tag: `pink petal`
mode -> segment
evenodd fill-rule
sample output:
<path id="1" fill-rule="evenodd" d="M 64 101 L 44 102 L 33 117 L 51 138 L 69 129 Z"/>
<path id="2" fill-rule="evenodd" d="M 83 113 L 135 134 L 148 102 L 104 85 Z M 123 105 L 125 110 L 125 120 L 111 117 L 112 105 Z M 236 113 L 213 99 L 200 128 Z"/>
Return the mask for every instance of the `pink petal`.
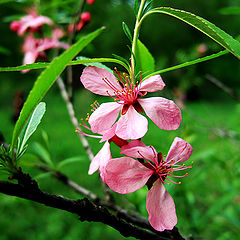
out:
<path id="1" fill-rule="evenodd" d="M 91 115 L 89 119 L 89 123 L 91 127 L 92 132 L 96 133 L 103 134 L 112 127 L 112 126 L 117 119 L 118 116 L 121 108 L 122 107 L 120 104 L 113 102 L 109 103 L 104 103 L 100 105 L 100 107 L 95 110 Z"/>
<path id="2" fill-rule="evenodd" d="M 160 128 L 166 130 L 176 130 L 179 126 L 181 122 L 181 111 L 173 101 L 160 97 L 151 97 L 153 98 L 139 99 L 138 100 L 138 101 L 145 111 L 146 115 Z"/>
<path id="3" fill-rule="evenodd" d="M 84 69 L 80 79 L 85 88 L 96 94 L 103 95 L 107 96 L 109 94 L 105 91 L 108 91 L 110 95 L 115 95 L 113 89 L 118 89 L 118 90 L 122 89 L 118 82 L 117 81 L 116 77 L 105 69 L 96 67 L 95 66 L 91 66 L 84 68 Z M 105 79 L 106 77 L 109 82 L 109 84 L 113 86 L 111 87 L 102 79 Z"/>
<path id="4" fill-rule="evenodd" d="M 116 129 L 117 125 L 116 123 L 115 123 L 112 128 L 111 128 L 104 133 L 102 138 L 100 142 L 106 141 L 111 139 L 115 134 Z"/>
<path id="5" fill-rule="evenodd" d="M 149 214 L 149 221 L 152 227 L 158 231 L 164 231 L 165 229 L 170 230 L 174 229 L 173 228 L 177 223 L 177 219 L 174 202 L 172 198 L 163 185 L 160 180 L 157 180 L 157 181 L 150 190 L 147 195 L 147 210 Z"/>
<path id="6" fill-rule="evenodd" d="M 126 114 L 121 116 L 121 117 L 117 123 L 116 135 L 121 138 L 126 140 L 129 139 L 137 139 L 143 137 L 146 133 L 148 129 L 148 123 L 147 119 L 136 111 L 132 105 L 131 105 L 127 111 L 127 113 Z"/>
<path id="7" fill-rule="evenodd" d="M 140 86 L 140 91 L 154 92 L 162 90 L 165 86 L 165 84 L 162 79 L 160 75 L 155 75 L 153 76 L 152 76 L 143 81 Z"/>
<path id="8" fill-rule="evenodd" d="M 104 179 L 106 184 L 114 191 L 123 194 L 127 194 L 135 191 L 139 189 L 145 185 L 149 178 L 153 173 L 153 171 L 147 168 L 140 163 L 138 161 L 128 157 L 121 157 L 123 158 L 112 159 L 109 161 L 105 167 Z"/>
<path id="9" fill-rule="evenodd" d="M 157 153 L 155 149 L 153 147 L 147 146 L 141 141 L 139 140 L 135 140 L 130 142 L 126 145 L 124 145 L 121 149 L 121 154 L 124 154 L 131 157 L 138 158 L 143 158 L 143 157 L 148 160 L 150 160 L 157 164 Z"/>
<path id="10" fill-rule="evenodd" d="M 110 145 L 107 141 L 102 148 L 93 159 L 91 162 L 88 173 L 90 175 L 92 174 L 100 168 L 100 170 L 104 167 L 111 158 Z"/>
<path id="11" fill-rule="evenodd" d="M 173 142 L 171 146 L 167 156 L 165 162 L 171 162 L 169 161 L 176 162 L 183 162 L 189 159 L 192 153 L 193 149 L 191 145 L 182 139 L 177 137 L 176 137 Z"/>

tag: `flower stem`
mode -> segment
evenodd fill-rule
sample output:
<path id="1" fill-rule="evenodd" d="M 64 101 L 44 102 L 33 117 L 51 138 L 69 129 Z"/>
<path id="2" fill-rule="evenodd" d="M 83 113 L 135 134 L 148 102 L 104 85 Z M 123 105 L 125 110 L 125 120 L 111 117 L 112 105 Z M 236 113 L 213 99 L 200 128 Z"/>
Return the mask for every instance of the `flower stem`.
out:
<path id="1" fill-rule="evenodd" d="M 146 1 L 147 0 L 141 0 L 140 6 L 138 12 L 135 25 L 133 38 L 132 47 L 131 61 L 132 63 L 132 78 L 134 78 L 135 74 L 135 65 L 136 47 L 139 34 L 140 26 L 141 17 Z"/>

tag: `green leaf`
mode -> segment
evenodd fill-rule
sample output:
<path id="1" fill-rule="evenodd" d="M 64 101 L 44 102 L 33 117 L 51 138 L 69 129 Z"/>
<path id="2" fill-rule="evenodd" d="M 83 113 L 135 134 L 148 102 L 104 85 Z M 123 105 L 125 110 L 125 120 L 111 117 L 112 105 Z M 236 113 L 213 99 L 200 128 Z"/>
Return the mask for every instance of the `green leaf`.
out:
<path id="1" fill-rule="evenodd" d="M 192 26 L 202 32 L 222 46 L 229 51 L 238 58 L 240 59 L 240 45 L 239 41 L 238 41 L 228 34 L 210 22 L 200 17 L 188 12 L 181 10 L 165 7 L 160 7 L 149 11 L 149 12 L 145 14 L 142 20 L 148 15 L 154 13 L 161 13 L 169 15 L 179 19 Z"/>
<path id="2" fill-rule="evenodd" d="M 114 54 L 111 54 L 117 59 L 118 59 L 123 62 L 128 66 L 128 69 L 130 69 L 130 65 L 128 61 L 124 58 L 118 55 Z"/>
<path id="3" fill-rule="evenodd" d="M 230 52 L 227 50 L 223 50 L 225 51 L 221 51 L 215 54 L 210 55 L 205 57 L 200 58 L 187 62 L 171 67 L 157 71 L 146 76 L 145 76 L 144 80 L 149 77 L 154 75 L 164 73 L 170 71 L 171 71 L 185 67 L 193 65 L 216 58 L 224 55 Z"/>
<path id="4" fill-rule="evenodd" d="M 86 59 L 82 60 L 71 61 L 66 65 L 68 66 L 73 65 L 77 65 L 89 63 L 105 62 L 109 62 L 116 63 L 123 66 L 125 69 L 129 71 L 129 68 L 127 64 L 123 61 L 119 59 L 109 58 L 94 58 L 90 59 Z M 4 72 L 19 71 L 29 69 L 38 69 L 47 68 L 50 64 L 51 63 L 42 62 L 38 62 L 40 63 L 36 63 L 19 66 L 13 67 L 0 67 L 0 72 Z"/>
<path id="5" fill-rule="evenodd" d="M 155 62 L 153 57 L 144 44 L 139 40 L 137 41 L 136 52 L 136 72 L 137 74 L 140 70 L 144 76 L 145 73 L 152 73 L 155 69 Z"/>
<path id="6" fill-rule="evenodd" d="M 19 136 L 19 147 L 17 151 L 17 153 L 21 153 L 28 140 L 33 133 L 34 133 L 42 118 L 44 114 L 46 109 L 46 105 L 44 102 L 40 102 L 36 107 L 21 132 Z"/>
<path id="7" fill-rule="evenodd" d="M 89 66 L 96 66 L 97 67 L 106 69 L 108 72 L 113 73 L 113 72 L 110 68 L 103 64 L 99 62 L 94 62 L 96 63 L 85 63 L 82 65 Z M 84 60 L 89 59 L 83 56 L 79 56 L 78 58 L 77 56 L 77 60 Z"/>
<path id="8" fill-rule="evenodd" d="M 125 34 L 128 38 L 132 44 L 133 38 L 132 40 L 132 35 L 130 30 L 125 22 L 122 22 L 122 27 Z"/>
<path id="9" fill-rule="evenodd" d="M 139 2 L 140 1 L 136 0 L 134 2 L 133 8 L 135 16 L 137 17 L 138 12 L 139 8 Z"/>
<path id="10" fill-rule="evenodd" d="M 85 157 L 81 156 L 75 156 L 77 157 L 68 158 L 62 161 L 57 165 L 57 169 L 58 169 L 62 168 L 68 164 L 70 164 L 78 162 L 85 160 Z"/>
<path id="11" fill-rule="evenodd" d="M 240 7 L 225 7 L 227 8 L 223 8 L 219 10 L 220 13 L 224 15 L 231 15 L 231 14 L 235 15 L 239 15 L 240 13 Z"/>
<path id="12" fill-rule="evenodd" d="M 83 37 L 58 57 L 53 60 L 50 64 L 40 75 L 36 81 L 23 107 L 19 118 L 15 126 L 12 139 L 12 149 L 14 149 L 19 135 L 24 125 L 29 117 L 36 106 L 42 99 L 53 84 L 57 78 L 63 71 L 64 69 L 71 60 L 73 58 L 85 47 L 93 40 L 102 32 L 104 28 L 101 28 Z"/>
<path id="13" fill-rule="evenodd" d="M 31 145 L 33 153 L 39 157 L 42 162 L 43 162 L 51 168 L 55 167 L 54 166 L 53 162 L 52 162 L 50 154 L 40 143 L 36 142 L 35 142 Z"/>

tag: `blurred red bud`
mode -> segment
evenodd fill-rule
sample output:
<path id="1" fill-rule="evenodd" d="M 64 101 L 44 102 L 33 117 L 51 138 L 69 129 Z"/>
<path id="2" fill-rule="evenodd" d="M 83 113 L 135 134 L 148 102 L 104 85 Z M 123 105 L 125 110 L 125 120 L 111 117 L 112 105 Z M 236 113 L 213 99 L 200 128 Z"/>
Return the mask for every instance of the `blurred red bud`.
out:
<path id="1" fill-rule="evenodd" d="M 84 24 L 90 22 L 91 18 L 91 16 L 90 12 L 85 12 L 80 15 L 80 19 L 82 20 Z"/>
<path id="2" fill-rule="evenodd" d="M 19 29 L 21 25 L 22 24 L 18 21 L 13 21 L 12 23 L 11 21 L 10 28 L 12 31 L 16 31 L 16 33 Z"/>
<path id="3" fill-rule="evenodd" d="M 86 0 L 86 3 L 90 5 L 94 4 L 95 0 Z"/>

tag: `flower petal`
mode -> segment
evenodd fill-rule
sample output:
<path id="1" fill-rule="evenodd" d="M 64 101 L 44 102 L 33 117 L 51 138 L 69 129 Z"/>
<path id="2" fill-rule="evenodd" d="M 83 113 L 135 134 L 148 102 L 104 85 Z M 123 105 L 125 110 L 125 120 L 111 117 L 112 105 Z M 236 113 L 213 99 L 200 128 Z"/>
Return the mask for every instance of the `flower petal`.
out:
<path id="1" fill-rule="evenodd" d="M 158 231 L 164 231 L 165 229 L 170 230 L 177 224 L 177 219 L 174 202 L 172 198 L 163 185 L 160 180 L 157 180 L 157 181 L 150 190 L 147 195 L 147 210 L 149 214 L 149 221 L 152 227 Z"/>
<path id="2" fill-rule="evenodd" d="M 132 105 L 131 105 L 128 110 L 126 114 L 122 115 L 118 122 L 117 121 L 116 135 L 121 138 L 126 140 L 129 139 L 137 139 L 143 137 L 146 133 L 148 129 L 148 123 L 147 119 L 136 111 Z"/>
<path id="3" fill-rule="evenodd" d="M 128 157 L 121 157 L 123 158 L 112 159 L 109 161 L 105 167 L 104 178 L 105 183 L 114 191 L 123 194 L 127 194 L 135 191 L 139 189 L 145 185 L 149 178 L 153 173 L 153 170 L 151 170 L 147 168 L 136 160 L 133 159 Z"/>
<path id="4" fill-rule="evenodd" d="M 151 97 L 153 98 L 142 99 L 138 99 L 138 101 L 141 105 L 145 111 L 146 115 L 160 128 L 166 130 L 175 130 L 179 127 L 181 120 L 181 111 L 173 101 L 160 97 Z"/>
<path id="5" fill-rule="evenodd" d="M 162 79 L 160 75 L 155 75 L 153 76 L 152 76 L 143 81 L 140 86 L 140 91 L 154 92 L 162 90 L 165 86 L 165 84 Z"/>
<path id="6" fill-rule="evenodd" d="M 153 147 L 147 146 L 141 141 L 139 140 L 135 140 L 128 143 L 128 144 L 123 146 L 121 149 L 121 154 L 124 154 L 131 157 L 138 158 L 143 158 L 143 157 L 148 160 L 150 160 L 157 164 L 157 152 Z"/>
<path id="7" fill-rule="evenodd" d="M 192 153 L 193 149 L 191 145 L 182 139 L 177 137 L 176 137 L 173 142 L 171 146 L 167 156 L 165 160 L 166 163 L 172 161 L 173 163 L 176 162 L 183 162 L 189 159 Z"/>
<path id="8" fill-rule="evenodd" d="M 95 110 L 91 115 L 89 119 L 89 123 L 91 127 L 92 132 L 96 133 L 103 134 L 111 128 L 115 121 L 116 121 L 119 114 L 120 110 L 122 106 L 120 104 L 113 102 L 109 103 L 104 103 L 100 105 L 100 107 Z"/>
<path id="9" fill-rule="evenodd" d="M 111 128 L 104 133 L 101 140 L 99 141 L 101 142 L 109 140 L 115 135 L 115 131 L 116 131 L 117 124 L 115 123 L 112 128 Z"/>
<path id="10" fill-rule="evenodd" d="M 105 69 L 96 67 L 94 66 L 89 66 L 85 68 L 84 69 L 80 78 L 81 81 L 85 88 L 96 94 L 108 96 L 107 90 L 108 91 L 110 95 L 115 95 L 114 92 L 117 88 L 118 90 L 122 89 L 118 82 L 117 81 L 116 77 Z M 107 81 L 103 80 L 103 79 L 107 78 Z M 109 84 L 110 85 L 112 86 L 110 88 Z"/>
<path id="11" fill-rule="evenodd" d="M 91 162 L 88 173 L 90 175 L 92 174 L 100 168 L 100 170 L 104 167 L 111 158 L 110 145 L 107 141 L 102 148 L 93 159 Z"/>

